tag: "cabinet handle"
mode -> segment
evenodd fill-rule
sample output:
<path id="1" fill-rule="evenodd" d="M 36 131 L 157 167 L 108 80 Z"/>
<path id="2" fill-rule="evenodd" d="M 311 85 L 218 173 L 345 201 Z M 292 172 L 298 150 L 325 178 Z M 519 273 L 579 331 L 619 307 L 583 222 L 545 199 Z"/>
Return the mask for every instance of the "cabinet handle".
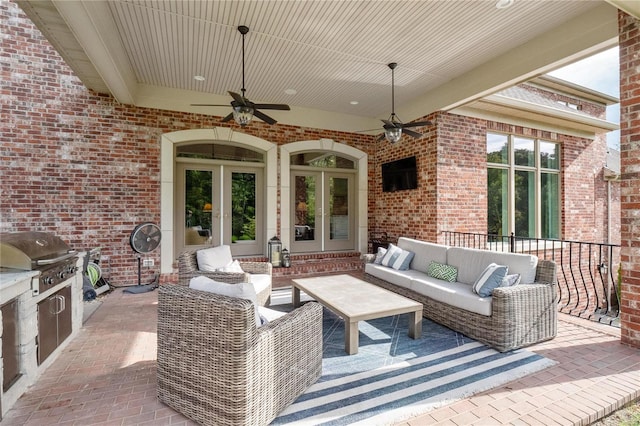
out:
<path id="1" fill-rule="evenodd" d="M 60 303 L 60 308 L 58 312 L 56 313 L 58 314 L 62 313 L 66 308 L 66 300 L 64 296 L 60 295 L 57 296 L 57 297 Z"/>
<path id="2" fill-rule="evenodd" d="M 58 308 L 57 303 L 57 295 L 53 295 L 45 300 L 49 301 L 47 308 L 50 314 L 54 315 L 58 314 L 57 309 Z"/>

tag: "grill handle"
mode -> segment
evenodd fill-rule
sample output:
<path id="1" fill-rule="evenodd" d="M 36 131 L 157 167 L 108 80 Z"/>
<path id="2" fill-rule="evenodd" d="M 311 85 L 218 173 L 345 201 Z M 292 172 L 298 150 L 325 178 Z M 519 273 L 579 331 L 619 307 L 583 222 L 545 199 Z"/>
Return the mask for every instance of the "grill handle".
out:
<path id="1" fill-rule="evenodd" d="M 76 255 L 78 251 L 74 250 L 70 250 L 68 253 L 53 259 L 43 259 L 35 261 L 36 266 L 41 266 L 50 265 L 56 263 L 61 262 L 70 258 Z"/>

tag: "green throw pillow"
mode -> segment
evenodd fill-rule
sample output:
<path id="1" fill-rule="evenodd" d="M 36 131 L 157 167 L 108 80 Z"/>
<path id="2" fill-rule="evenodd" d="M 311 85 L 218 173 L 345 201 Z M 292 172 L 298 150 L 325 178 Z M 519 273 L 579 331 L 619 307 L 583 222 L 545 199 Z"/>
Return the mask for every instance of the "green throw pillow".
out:
<path id="1" fill-rule="evenodd" d="M 453 266 L 439 263 L 432 261 L 428 267 L 427 274 L 432 277 L 450 282 L 455 282 L 457 279 L 457 268 Z"/>

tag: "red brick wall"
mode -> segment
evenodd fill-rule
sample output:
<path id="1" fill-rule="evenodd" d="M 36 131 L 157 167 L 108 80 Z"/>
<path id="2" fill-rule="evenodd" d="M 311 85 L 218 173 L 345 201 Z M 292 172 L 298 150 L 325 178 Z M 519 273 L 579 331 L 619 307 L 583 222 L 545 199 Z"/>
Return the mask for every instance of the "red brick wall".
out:
<path id="1" fill-rule="evenodd" d="M 487 121 L 445 113 L 441 113 L 438 117 L 438 140 L 437 155 L 435 159 L 437 166 L 437 229 L 439 236 L 442 231 L 451 231 L 481 233 L 486 233 L 487 225 L 487 178 L 486 145 Z"/>
<path id="2" fill-rule="evenodd" d="M 436 129 L 424 129 L 425 136 L 417 141 L 406 137 L 396 144 L 391 144 L 386 141 L 376 142 L 376 155 L 370 162 L 372 184 L 370 188 L 370 230 L 377 235 L 384 231 L 394 240 L 399 236 L 408 236 L 438 242 L 442 231 L 486 233 L 487 212 L 486 207 L 486 132 L 492 131 L 542 139 L 560 143 L 562 159 L 562 234 L 565 239 L 592 242 L 607 242 L 607 184 L 604 180 L 603 169 L 607 149 L 605 138 L 588 139 L 441 112 L 427 118 L 437 121 Z M 418 189 L 390 193 L 381 191 L 380 164 L 416 154 L 419 172 Z M 612 211 L 613 222 L 617 223 L 617 209 L 614 203 Z M 613 183 L 613 201 L 617 199 L 617 183 Z"/>
<path id="3" fill-rule="evenodd" d="M 605 211 L 606 197 L 606 185 L 603 167 L 607 149 L 605 140 L 591 140 L 572 137 L 567 137 L 562 146 L 563 191 L 564 207 L 562 212 L 563 232 L 563 238 L 577 241 L 602 242 L 607 241 L 606 232 L 602 225 L 606 217 Z"/>
<path id="4" fill-rule="evenodd" d="M 400 236 L 408 236 L 414 238 L 429 240 L 435 240 L 436 204 L 436 171 L 433 159 L 436 158 L 436 133 L 435 126 L 414 129 L 424 134 L 423 138 L 417 140 L 405 135 L 399 142 L 392 144 L 385 140 L 376 142 L 369 164 L 369 225 L 370 233 L 377 236 L 384 231 L 393 241 Z M 418 189 L 389 192 L 382 192 L 382 164 L 415 155 L 418 172 Z"/>
<path id="5" fill-rule="evenodd" d="M 621 186 L 621 229 L 622 251 L 622 293 L 621 310 L 622 332 L 621 341 L 640 348 L 640 240 L 639 236 L 640 222 L 640 143 L 640 123 L 637 118 L 640 110 L 640 98 L 638 90 L 640 86 L 640 76 L 637 71 L 640 63 L 640 21 L 619 11 L 619 47 L 620 69 L 620 116 L 621 134 L 620 138 L 622 179 Z"/>

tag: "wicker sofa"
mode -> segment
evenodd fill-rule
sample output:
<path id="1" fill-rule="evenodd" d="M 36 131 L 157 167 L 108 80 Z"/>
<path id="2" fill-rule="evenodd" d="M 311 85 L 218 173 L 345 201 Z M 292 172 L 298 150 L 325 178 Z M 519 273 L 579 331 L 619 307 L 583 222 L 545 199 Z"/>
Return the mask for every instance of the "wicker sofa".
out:
<path id="1" fill-rule="evenodd" d="M 515 349 L 553 338 L 557 333 L 557 286 L 555 261 L 539 260 L 536 256 L 447 246 L 401 237 L 397 246 L 414 254 L 408 270 L 400 270 L 374 263 L 375 255 L 365 255 L 365 277 L 367 281 L 423 303 L 423 316 L 493 347 L 502 352 Z M 509 271 L 522 274 L 522 283 L 512 286 L 495 288 L 490 297 L 482 297 L 472 291 L 473 282 L 491 262 L 509 266 Z M 429 276 L 427 272 L 431 262 L 451 265 L 457 269 L 457 282 L 448 282 Z"/>
<path id="2" fill-rule="evenodd" d="M 157 391 L 160 400 L 199 424 L 220 426 L 255 425 L 266 425 L 320 377 L 322 369 L 322 308 L 318 303 L 311 302 L 260 327 L 256 326 L 253 303 L 248 300 L 195 290 L 185 286 L 166 284 L 159 287 L 158 300 Z"/>
<path id="3" fill-rule="evenodd" d="M 272 286 L 272 266 L 270 262 L 240 261 L 239 264 L 244 272 L 240 273 L 232 272 L 216 272 L 201 271 L 198 266 L 197 255 L 198 249 L 182 252 L 178 258 L 179 274 L 179 285 L 188 286 L 191 279 L 198 276 L 205 276 L 219 282 L 234 283 L 252 282 L 256 288 L 256 292 L 258 297 L 258 303 L 262 306 L 267 306 L 270 301 Z"/>

